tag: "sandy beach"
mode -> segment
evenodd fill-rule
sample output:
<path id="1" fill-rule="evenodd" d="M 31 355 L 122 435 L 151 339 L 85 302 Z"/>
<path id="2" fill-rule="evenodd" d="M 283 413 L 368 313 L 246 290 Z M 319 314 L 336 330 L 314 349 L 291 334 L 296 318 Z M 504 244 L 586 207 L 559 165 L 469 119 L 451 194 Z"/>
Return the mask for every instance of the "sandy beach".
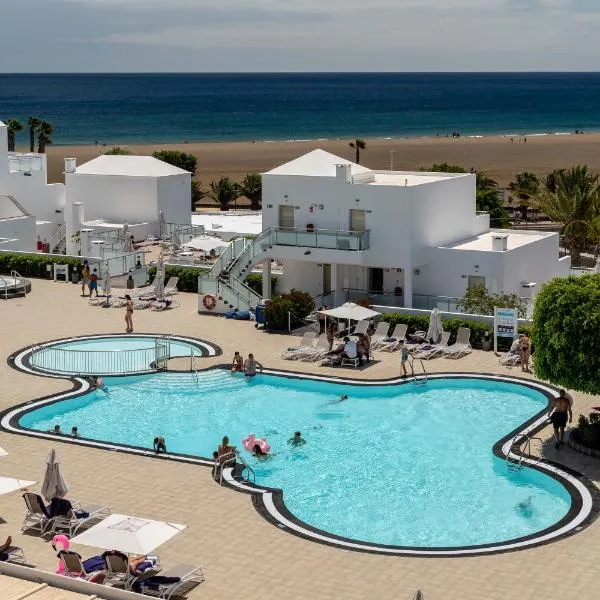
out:
<path id="1" fill-rule="evenodd" d="M 575 164 L 587 164 L 593 171 L 600 172 L 600 133 L 579 135 L 551 135 L 529 136 L 525 140 L 517 135 L 513 138 L 501 136 L 449 138 L 366 139 L 367 149 L 361 153 L 361 163 L 373 169 L 389 169 L 393 159 L 393 168 L 397 170 L 414 170 L 444 162 L 485 171 L 502 186 L 508 185 L 515 173 L 527 170 L 543 175 L 555 168 L 567 168 Z M 131 153 L 147 155 L 157 150 L 168 149 L 185 151 L 197 155 L 198 165 L 195 179 L 206 185 L 222 176 L 229 176 L 239 181 L 249 172 L 263 172 L 316 148 L 320 148 L 353 161 L 355 152 L 348 145 L 350 139 L 318 141 L 195 143 L 132 145 L 123 144 Z M 110 146 L 52 146 L 48 147 L 49 182 L 63 182 L 64 157 L 74 157 L 81 164 L 107 151 Z"/>

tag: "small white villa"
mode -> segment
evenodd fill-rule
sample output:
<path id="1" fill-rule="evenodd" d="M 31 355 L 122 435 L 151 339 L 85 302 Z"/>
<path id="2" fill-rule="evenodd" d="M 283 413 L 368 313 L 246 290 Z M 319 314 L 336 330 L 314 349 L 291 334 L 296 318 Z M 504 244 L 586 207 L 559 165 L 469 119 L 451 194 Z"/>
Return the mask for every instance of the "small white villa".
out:
<path id="1" fill-rule="evenodd" d="M 295 288 L 307 291 L 315 295 L 334 296 L 330 303 L 337 304 L 349 298 L 372 296 L 377 304 L 416 307 L 429 307 L 431 296 L 462 297 L 469 285 L 484 284 L 493 293 L 515 293 L 527 297 L 534 295 L 537 286 L 553 277 L 569 275 L 570 257 L 559 258 L 559 237 L 557 233 L 489 229 L 489 214 L 476 212 L 475 175 L 419 172 L 374 171 L 321 150 L 316 150 L 263 174 L 263 229 L 274 231 L 274 245 L 268 252 L 284 262 L 284 276 L 279 289 L 283 291 Z"/>
<path id="2" fill-rule="evenodd" d="M 278 292 L 284 292 L 294 288 L 311 293 L 318 304 L 338 305 L 348 300 L 370 299 L 375 305 L 429 309 L 463 295 L 469 286 L 484 284 L 492 293 L 515 293 L 523 297 L 533 297 L 542 283 L 556 276 L 569 275 L 570 257 L 559 258 L 559 237 L 557 233 L 489 229 L 489 214 L 476 212 L 475 175 L 419 172 L 375 171 L 321 150 L 316 150 L 263 174 L 263 232 L 244 248 L 239 245 L 223 258 L 200 283 L 199 294 L 216 293 L 218 302 L 240 308 L 251 306 L 257 299 L 240 284 L 251 268 L 262 263 L 264 299 L 270 296 L 271 260 L 283 261 L 283 275 L 278 275 Z"/>

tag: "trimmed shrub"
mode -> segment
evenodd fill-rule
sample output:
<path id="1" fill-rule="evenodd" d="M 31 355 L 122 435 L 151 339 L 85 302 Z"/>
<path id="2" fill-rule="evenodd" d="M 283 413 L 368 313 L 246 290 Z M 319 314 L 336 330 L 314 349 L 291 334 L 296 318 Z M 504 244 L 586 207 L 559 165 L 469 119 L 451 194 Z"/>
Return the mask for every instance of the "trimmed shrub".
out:
<path id="1" fill-rule="evenodd" d="M 250 273 L 246 278 L 244 282 L 250 288 L 256 293 L 262 297 L 262 275 L 257 273 Z M 271 295 L 274 296 L 276 292 L 277 281 L 277 277 L 273 276 L 271 278 Z"/>
<path id="2" fill-rule="evenodd" d="M 315 306 L 312 296 L 307 293 L 292 289 L 289 293 L 274 297 L 266 303 L 265 316 L 266 314 L 267 329 L 279 331 L 287 330 L 288 326 L 288 313 L 292 313 L 292 326 L 299 326 L 303 323 L 299 319 L 304 319 L 314 310 Z"/>
<path id="3" fill-rule="evenodd" d="M 600 394 L 600 335 L 600 275 L 595 274 L 565 278 L 557 278 L 543 285 L 536 299 L 534 310 L 532 340 L 536 348 L 535 359 L 535 368 L 537 376 L 558 386 L 593 394 Z"/>
<path id="4" fill-rule="evenodd" d="M 71 274 L 75 269 L 78 273 L 82 264 L 82 259 L 63 257 L 56 257 L 40 254 L 26 254 L 10 253 L 0 252 L 0 273 L 9 273 L 14 270 L 24 277 L 35 277 L 48 278 L 49 274 L 46 268 L 48 264 L 56 263 L 69 265 Z"/>
<path id="5" fill-rule="evenodd" d="M 600 450 L 600 413 L 595 412 L 590 414 L 589 417 L 582 415 L 580 415 L 577 427 L 573 430 L 571 434 L 576 441 L 591 449 Z"/>

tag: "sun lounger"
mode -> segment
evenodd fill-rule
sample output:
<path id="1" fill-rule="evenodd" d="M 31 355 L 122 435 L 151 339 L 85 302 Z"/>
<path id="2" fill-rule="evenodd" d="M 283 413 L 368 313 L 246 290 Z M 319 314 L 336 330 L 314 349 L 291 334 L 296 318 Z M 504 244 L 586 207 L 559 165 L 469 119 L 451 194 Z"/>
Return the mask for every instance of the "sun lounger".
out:
<path id="1" fill-rule="evenodd" d="M 299 355 L 297 359 L 303 361 L 310 361 L 315 362 L 323 358 L 329 351 L 329 342 L 327 338 L 326 334 L 321 334 L 317 339 L 316 343 L 312 347 L 307 349 Z"/>
<path id="2" fill-rule="evenodd" d="M 67 510 L 65 515 L 50 517 L 46 531 L 52 534 L 63 532 L 72 537 L 83 527 L 91 524 L 103 519 L 111 514 L 109 507 L 100 505 L 87 505 L 83 506 L 78 503 L 73 503 L 73 506 Z M 77 514 L 83 515 L 85 516 L 77 516 Z"/>
<path id="3" fill-rule="evenodd" d="M 359 322 L 352 333 L 352 335 L 355 335 L 359 333 L 367 334 L 370 323 L 366 319 Z"/>
<path id="4" fill-rule="evenodd" d="M 161 311 L 178 307 L 179 303 L 175 300 L 171 299 L 166 299 L 162 300 L 154 300 L 150 302 L 150 307 L 154 310 Z"/>
<path id="5" fill-rule="evenodd" d="M 23 532 L 29 530 L 36 530 L 40 532 L 40 534 L 44 534 L 49 525 L 49 514 L 40 495 L 26 491 L 23 496 L 28 511 L 24 519 L 21 529 Z"/>
<path id="6" fill-rule="evenodd" d="M 472 349 L 470 342 L 471 329 L 467 327 L 460 327 L 457 332 L 456 342 L 444 349 L 444 354 L 446 358 L 454 358 L 456 359 L 471 353 Z"/>
<path id="7" fill-rule="evenodd" d="M 397 324 L 394 328 L 390 336 L 381 340 L 377 346 L 377 349 L 384 351 L 388 351 L 393 352 L 403 344 L 406 340 L 407 324 Z"/>
<path id="8" fill-rule="evenodd" d="M 205 578 L 201 568 L 197 566 L 188 564 L 182 564 L 173 567 L 161 572 L 160 575 L 144 579 L 140 582 L 143 594 L 160 598 L 165 600 L 169 600 L 182 597 L 205 580 Z M 174 580 L 169 583 L 168 580 Z"/>
<path id="9" fill-rule="evenodd" d="M 424 344 L 419 347 L 419 349 L 414 352 L 414 358 L 419 359 L 424 359 L 428 360 L 442 355 L 447 348 L 450 336 L 450 332 L 443 332 L 441 340 L 438 344 Z"/>
<path id="10" fill-rule="evenodd" d="M 289 348 L 282 353 L 281 356 L 282 359 L 293 360 L 297 359 L 299 354 L 308 350 L 312 348 L 314 344 L 318 334 L 314 331 L 309 331 L 305 332 L 300 341 L 299 346 Z"/>
<path id="11" fill-rule="evenodd" d="M 95 582 L 100 582 L 104 580 L 104 575 L 103 570 L 87 572 L 81 560 L 81 557 L 77 553 L 70 551 L 60 551 L 57 556 L 64 562 L 65 568 L 63 575 L 65 576 L 77 578 L 82 578 L 88 581 L 95 581 L 100 577 L 103 579 Z"/>
<path id="12" fill-rule="evenodd" d="M 370 346 L 372 350 L 377 349 L 382 341 L 387 338 L 390 326 L 388 322 L 382 321 L 377 325 L 377 327 L 371 338 L 371 344 Z"/>
<path id="13" fill-rule="evenodd" d="M 122 553 L 114 551 L 107 551 L 102 555 L 106 564 L 106 570 L 104 583 L 106 584 L 122 586 L 125 590 L 130 590 L 135 582 L 140 582 L 140 579 L 146 579 L 156 575 L 162 570 L 159 563 L 141 573 L 133 573 L 130 568 L 128 557 Z"/>
<path id="14" fill-rule="evenodd" d="M 518 338 L 512 344 L 509 350 L 498 357 L 500 365 L 509 366 L 515 366 L 520 363 L 521 359 L 520 354 L 518 350 Z"/>
<path id="15" fill-rule="evenodd" d="M 175 295 L 179 293 L 177 286 L 180 277 L 172 276 L 174 277 L 170 277 L 165 286 L 164 291 L 164 295 L 167 296 Z"/>
<path id="16" fill-rule="evenodd" d="M 9 556 L 8 557 L 7 562 L 18 563 L 27 563 L 24 551 L 21 547 L 11 545 L 7 548 L 6 548 L 1 552 Z"/>

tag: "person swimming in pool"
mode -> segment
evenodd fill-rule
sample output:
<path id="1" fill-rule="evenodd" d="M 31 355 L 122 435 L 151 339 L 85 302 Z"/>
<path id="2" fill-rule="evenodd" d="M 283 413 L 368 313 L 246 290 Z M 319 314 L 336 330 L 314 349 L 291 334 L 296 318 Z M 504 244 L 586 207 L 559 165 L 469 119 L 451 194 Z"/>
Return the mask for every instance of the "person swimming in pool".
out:
<path id="1" fill-rule="evenodd" d="M 294 447 L 301 446 L 306 444 L 306 441 L 302 438 L 301 433 L 300 431 L 295 431 L 294 436 L 287 440 L 289 445 Z"/>
<path id="2" fill-rule="evenodd" d="M 270 458 L 271 458 L 271 454 L 262 450 L 260 446 L 257 444 L 255 444 L 252 451 L 253 456 L 254 456 L 259 460 L 266 460 Z"/>
<path id="3" fill-rule="evenodd" d="M 156 436 L 153 441 L 153 447 L 156 454 L 165 453 L 167 452 L 166 443 L 164 437 L 160 436 Z"/>

